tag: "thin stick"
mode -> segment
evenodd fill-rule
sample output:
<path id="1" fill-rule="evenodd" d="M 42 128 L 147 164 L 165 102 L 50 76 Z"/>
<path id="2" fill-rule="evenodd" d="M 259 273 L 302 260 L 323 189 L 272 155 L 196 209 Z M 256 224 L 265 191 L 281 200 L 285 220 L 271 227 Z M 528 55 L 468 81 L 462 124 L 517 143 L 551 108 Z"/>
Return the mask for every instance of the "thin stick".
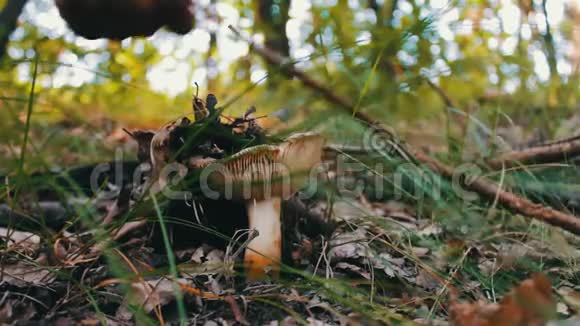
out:
<path id="1" fill-rule="evenodd" d="M 580 236 L 580 218 L 536 203 L 500 188 L 487 178 L 480 177 L 465 186 L 469 189 L 476 192 L 490 200 L 497 197 L 498 203 L 512 211 L 562 228 Z M 245 39 L 251 44 L 251 49 L 260 55 L 270 64 L 279 66 L 284 74 L 299 79 L 305 86 L 314 90 L 349 114 L 383 132 L 385 136 L 394 137 L 393 133 L 388 130 L 383 124 L 363 112 L 356 110 L 354 104 L 348 99 L 337 94 L 299 69 L 289 64 L 290 60 L 284 57 L 277 52 Z M 431 157 L 422 151 L 407 145 L 403 146 L 397 139 L 392 139 L 402 150 L 406 154 L 412 159 L 428 166 L 436 173 L 451 181 L 456 174 L 455 169 Z M 233 27 L 229 26 L 236 36 L 243 40 L 241 33 Z"/>
<path id="2" fill-rule="evenodd" d="M 503 166 L 508 167 L 512 167 L 529 163 L 540 163 L 559 162 L 575 156 L 580 155 L 580 139 L 576 137 L 575 137 L 545 145 L 541 145 L 528 148 L 521 150 L 505 152 L 501 154 L 497 157 L 486 161 L 489 166 L 494 169 L 501 169 Z"/>

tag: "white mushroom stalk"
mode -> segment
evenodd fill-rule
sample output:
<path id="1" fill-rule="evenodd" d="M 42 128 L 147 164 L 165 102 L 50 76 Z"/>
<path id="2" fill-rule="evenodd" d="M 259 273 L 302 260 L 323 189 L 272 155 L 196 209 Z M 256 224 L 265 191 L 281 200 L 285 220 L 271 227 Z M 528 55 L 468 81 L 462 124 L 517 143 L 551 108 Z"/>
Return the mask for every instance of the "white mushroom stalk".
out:
<path id="1" fill-rule="evenodd" d="M 258 279 L 262 277 L 267 273 L 274 277 L 278 277 L 280 263 L 282 252 L 282 234 L 281 211 L 281 198 L 278 197 L 267 200 L 258 201 L 256 200 L 247 202 L 247 208 L 249 223 L 249 228 L 258 232 L 257 237 L 251 240 L 246 250 L 244 257 L 244 264 L 248 279 Z"/>
<path id="2" fill-rule="evenodd" d="M 216 171 L 210 177 L 212 184 L 219 186 L 219 192 L 228 199 L 245 200 L 249 219 L 249 228 L 258 231 L 258 236 L 250 241 L 244 257 L 244 263 L 249 280 L 262 278 L 268 273 L 273 277 L 279 276 L 282 244 L 281 201 L 288 198 L 299 189 L 307 183 L 311 169 L 321 162 L 324 139 L 319 135 L 312 133 L 305 133 L 292 136 L 279 145 L 260 145 L 243 150 L 227 159 L 211 163 Z"/>

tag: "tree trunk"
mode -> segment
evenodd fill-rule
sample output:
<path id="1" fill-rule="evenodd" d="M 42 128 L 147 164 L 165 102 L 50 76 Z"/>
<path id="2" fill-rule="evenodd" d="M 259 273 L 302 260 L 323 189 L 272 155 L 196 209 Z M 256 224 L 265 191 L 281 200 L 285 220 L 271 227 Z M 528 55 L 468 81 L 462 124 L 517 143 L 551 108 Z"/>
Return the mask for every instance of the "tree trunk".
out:
<path id="1" fill-rule="evenodd" d="M 17 22 L 18 18 L 22 12 L 27 0 L 9 0 L 0 14 L 0 60 L 5 54 L 6 50 L 9 39 L 9 37 L 16 27 Z"/>
<path id="2" fill-rule="evenodd" d="M 210 32 L 210 39 L 209 48 L 206 59 L 207 88 L 207 93 L 215 93 L 219 84 L 219 77 L 217 63 L 217 30 L 213 28 Z M 216 26 L 219 24 L 219 19 L 216 6 L 217 4 L 217 0 L 211 0 L 209 9 L 210 13 L 209 19 L 216 19 Z"/>
<path id="3" fill-rule="evenodd" d="M 577 3 L 572 2 L 569 6 L 569 14 L 573 22 L 573 26 L 577 26 L 572 30 L 572 35 L 570 41 L 572 45 L 572 51 L 570 55 L 570 60 L 572 65 L 572 69 L 574 74 L 580 74 L 580 29 L 578 26 L 580 26 L 580 2 L 575 2 Z"/>
<path id="4" fill-rule="evenodd" d="M 257 31 L 262 32 L 265 38 L 265 46 L 287 57 L 290 55 L 289 42 L 286 32 L 286 25 L 289 18 L 289 9 L 291 4 L 291 0 L 267 0 L 263 1 L 255 1 L 255 9 L 256 19 L 255 23 Z M 278 86 L 280 82 L 287 78 L 282 74 L 280 74 L 278 70 L 268 65 L 268 82 L 269 86 L 274 87 Z"/>
<path id="5" fill-rule="evenodd" d="M 550 26 L 548 18 L 548 14 L 546 8 L 546 4 L 547 0 L 543 0 L 542 4 L 542 8 L 545 19 L 546 31 L 543 35 L 544 42 L 546 47 L 547 57 L 548 62 L 550 71 L 551 79 L 553 82 L 559 80 L 559 77 L 557 69 L 557 64 L 556 53 L 553 36 L 552 35 Z"/>

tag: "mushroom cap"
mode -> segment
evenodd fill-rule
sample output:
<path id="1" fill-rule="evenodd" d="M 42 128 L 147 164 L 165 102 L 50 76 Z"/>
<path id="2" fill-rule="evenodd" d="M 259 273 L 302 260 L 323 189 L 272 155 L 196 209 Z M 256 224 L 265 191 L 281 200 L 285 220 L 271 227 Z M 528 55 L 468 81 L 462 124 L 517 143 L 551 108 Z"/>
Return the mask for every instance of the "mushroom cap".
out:
<path id="1" fill-rule="evenodd" d="M 226 159 L 214 162 L 205 167 L 212 169 L 208 178 L 213 190 L 218 192 L 227 199 L 248 200 L 262 200 L 277 197 L 288 198 L 307 183 L 311 169 L 321 162 L 323 148 L 325 140 L 322 136 L 314 133 L 302 133 L 293 135 L 287 138 L 280 145 L 260 145 L 245 149 Z"/>

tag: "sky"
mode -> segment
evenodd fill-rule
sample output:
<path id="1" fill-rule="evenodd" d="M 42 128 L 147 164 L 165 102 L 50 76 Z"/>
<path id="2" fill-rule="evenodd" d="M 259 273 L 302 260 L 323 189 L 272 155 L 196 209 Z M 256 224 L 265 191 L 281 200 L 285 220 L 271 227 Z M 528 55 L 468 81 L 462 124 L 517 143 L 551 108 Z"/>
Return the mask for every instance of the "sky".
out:
<path id="1" fill-rule="evenodd" d="M 200 63 L 209 47 L 210 31 L 216 30 L 218 46 L 217 71 L 224 71 L 235 61 L 248 54 L 249 47 L 246 42 L 234 39 L 228 25 L 237 26 L 242 30 L 251 26 L 252 22 L 248 19 L 241 17 L 237 9 L 227 2 L 219 2 L 215 8 L 221 20 L 220 23 L 198 17 L 196 28 L 184 36 L 161 31 L 149 38 L 165 58 L 147 70 L 147 78 L 152 89 L 173 96 L 191 88 L 194 81 L 205 81 L 208 73 L 203 65 L 196 67 L 191 62 Z M 49 37 L 63 37 L 88 50 L 106 47 L 107 42 L 103 40 L 88 40 L 74 36 L 60 17 L 52 0 L 33 0 L 26 5 L 24 20 L 39 27 L 41 32 Z M 524 38 L 530 39 L 532 33 L 530 25 L 526 24 L 519 31 L 519 23 L 522 18 L 515 3 L 508 0 L 490 0 L 501 5 L 498 18 L 486 12 L 482 21 L 483 28 L 497 35 L 501 25 L 509 36 L 500 43 L 496 37 L 489 40 L 488 47 L 509 55 L 515 51 L 518 33 Z M 459 10 L 450 6 L 448 0 L 429 0 L 430 9 L 425 6 L 423 15 L 435 15 L 437 32 L 447 43 L 446 58 L 452 60 L 461 57 L 457 47 L 453 40 L 455 34 L 468 35 L 473 32 L 473 27 L 469 20 L 459 21 Z M 94 80 L 96 67 L 103 58 L 96 54 L 90 54 L 81 59 L 69 51 L 64 51 L 58 60 L 65 65 L 60 66 L 50 82 L 50 87 L 61 87 L 65 85 L 80 86 Z M 292 0 L 289 19 L 286 30 L 291 46 L 291 54 L 293 58 L 303 58 L 313 53 L 314 48 L 304 42 L 305 37 L 311 32 L 310 1 L 302 0 Z M 572 69 L 566 58 L 571 47 L 562 38 L 557 28 L 565 18 L 565 2 L 580 0 L 547 0 L 548 19 L 554 35 L 559 58 L 558 71 L 564 75 L 569 75 Z M 538 47 L 532 47 L 529 54 L 534 60 L 534 71 L 540 82 L 549 79 L 548 63 L 544 54 Z M 369 15 L 358 1 L 348 1 L 355 14 L 355 20 L 374 19 L 374 15 Z M 529 23 L 537 25 L 541 32 L 546 30 L 543 14 L 537 12 L 534 17 L 529 17 Z M 433 68 L 435 75 L 444 75 L 450 72 L 443 60 L 438 60 Z M 251 80 L 256 81 L 261 80 L 266 73 L 258 64 L 252 67 Z M 396 17 L 412 11 L 410 3 L 406 0 L 400 0 Z M 9 47 L 8 54 L 16 60 L 30 54 Z M 28 64 L 24 63 L 19 68 L 19 78 L 24 81 L 29 77 Z M 413 57 L 401 51 L 398 58 L 404 63 L 413 64 Z M 209 0 L 196 1 L 198 7 L 209 7 Z M 23 31 L 18 29 L 13 33 L 12 38 L 22 37 Z M 368 39 L 370 35 L 361 32 L 360 39 Z M 261 35 L 254 35 L 254 40 L 258 42 L 262 40 Z M 517 87 L 508 83 L 506 91 Z M 439 52 L 438 46 L 434 46 L 431 51 Z M 122 44 L 127 47 L 130 41 L 126 40 Z"/>

